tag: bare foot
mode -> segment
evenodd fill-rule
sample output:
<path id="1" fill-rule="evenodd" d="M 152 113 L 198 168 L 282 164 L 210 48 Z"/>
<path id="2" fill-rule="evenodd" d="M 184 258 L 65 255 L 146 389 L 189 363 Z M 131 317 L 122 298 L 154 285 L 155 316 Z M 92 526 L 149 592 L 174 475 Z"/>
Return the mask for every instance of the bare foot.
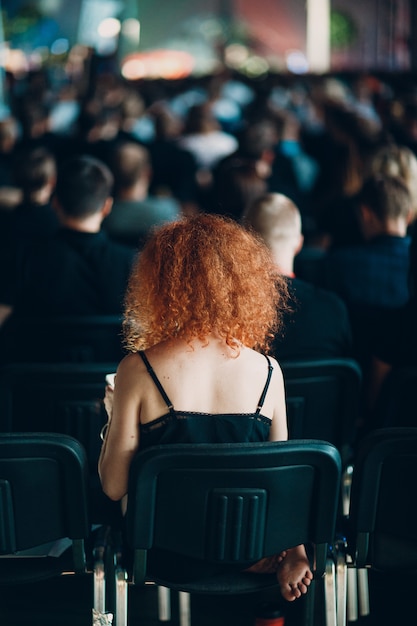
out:
<path id="1" fill-rule="evenodd" d="M 313 577 L 308 559 L 303 546 L 299 546 L 287 550 L 287 554 L 280 564 L 277 570 L 277 578 L 282 596 L 288 601 L 293 601 L 306 593 Z"/>
<path id="2" fill-rule="evenodd" d="M 265 557 L 261 559 L 248 568 L 244 570 L 245 572 L 265 574 L 276 573 L 279 565 L 287 555 L 286 551 L 277 554 L 270 557 Z"/>

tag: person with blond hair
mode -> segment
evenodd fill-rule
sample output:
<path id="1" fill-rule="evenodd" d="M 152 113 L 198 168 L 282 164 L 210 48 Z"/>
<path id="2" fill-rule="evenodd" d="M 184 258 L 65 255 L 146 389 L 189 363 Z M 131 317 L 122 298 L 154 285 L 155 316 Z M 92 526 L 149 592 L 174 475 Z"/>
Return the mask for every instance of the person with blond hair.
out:
<path id="1" fill-rule="evenodd" d="M 99 473 L 104 491 L 112 500 L 124 500 L 127 495 L 130 464 L 137 451 L 152 445 L 168 443 L 217 443 L 278 441 L 287 439 L 285 395 L 282 372 L 276 360 L 266 355 L 270 341 L 282 322 L 282 313 L 287 305 L 287 285 L 279 274 L 264 244 L 238 224 L 220 216 L 202 214 L 160 227 L 148 240 L 132 270 L 126 296 L 124 323 L 126 346 L 130 352 L 119 364 L 115 380 L 114 392 L 107 386 L 105 401 L 109 421 L 99 461 Z M 249 569 L 258 573 L 275 571 L 283 597 L 290 601 L 306 593 L 312 577 L 304 546 L 297 546 L 279 555 L 268 555 Z M 185 564 L 166 552 L 158 563 L 164 567 L 174 558 L 173 566 L 177 572 L 186 567 L 185 576 L 189 576 L 195 561 Z"/>
<path id="2" fill-rule="evenodd" d="M 380 147 L 371 157 L 369 167 L 369 175 L 376 175 L 389 176 L 399 178 L 405 183 L 410 193 L 411 203 L 411 208 L 408 220 L 410 225 L 417 219 L 417 158 L 413 151 L 407 146 L 394 143 L 389 143 Z"/>

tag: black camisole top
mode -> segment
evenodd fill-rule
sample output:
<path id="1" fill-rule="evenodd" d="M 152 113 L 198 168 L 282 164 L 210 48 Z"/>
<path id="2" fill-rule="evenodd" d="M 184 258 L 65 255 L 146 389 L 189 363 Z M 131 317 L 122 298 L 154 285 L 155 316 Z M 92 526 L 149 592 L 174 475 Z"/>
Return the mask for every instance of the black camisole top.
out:
<path id="1" fill-rule="evenodd" d="M 270 418 L 262 415 L 261 411 L 269 386 L 273 368 L 270 359 L 265 355 L 267 361 L 268 369 L 265 385 L 254 413 L 213 414 L 200 412 L 180 411 L 175 409 L 143 351 L 138 351 L 140 356 L 168 408 L 168 412 L 162 416 L 150 422 L 140 425 L 140 449 L 166 443 L 239 443 L 268 441 L 271 422 Z"/>

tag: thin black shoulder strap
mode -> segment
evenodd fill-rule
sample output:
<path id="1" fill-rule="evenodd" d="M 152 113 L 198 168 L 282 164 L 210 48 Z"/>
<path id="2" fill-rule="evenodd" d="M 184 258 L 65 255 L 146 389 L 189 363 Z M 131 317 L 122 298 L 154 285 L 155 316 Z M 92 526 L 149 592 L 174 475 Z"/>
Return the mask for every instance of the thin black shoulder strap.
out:
<path id="1" fill-rule="evenodd" d="M 166 393 L 163 387 L 155 373 L 148 360 L 144 352 L 142 351 L 138 351 L 139 356 L 141 357 L 147 369 L 147 370 L 165 402 L 170 412 L 174 412 L 173 405 Z"/>
<path id="2" fill-rule="evenodd" d="M 258 402 L 258 405 L 256 410 L 256 414 L 259 414 L 262 407 L 264 403 L 265 399 L 269 386 L 272 374 L 273 368 L 272 364 L 268 356 L 264 355 L 268 363 L 268 373 L 266 382 L 260 398 Z"/>

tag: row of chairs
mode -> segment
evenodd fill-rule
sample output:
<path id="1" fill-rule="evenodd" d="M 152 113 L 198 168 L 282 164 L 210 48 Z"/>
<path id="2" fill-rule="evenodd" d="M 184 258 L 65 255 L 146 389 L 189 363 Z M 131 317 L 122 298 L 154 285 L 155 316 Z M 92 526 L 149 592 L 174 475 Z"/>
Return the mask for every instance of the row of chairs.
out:
<path id="1" fill-rule="evenodd" d="M 314 606 L 314 584 L 324 576 L 327 626 L 341 626 L 346 623 L 346 574 L 361 568 L 375 568 L 382 571 L 417 571 L 417 543 L 415 529 L 417 490 L 413 472 L 417 459 L 417 428 L 399 428 L 376 431 L 361 442 L 354 466 L 349 514 L 344 539 L 340 540 L 340 521 L 337 517 L 341 478 L 341 458 L 336 448 L 327 442 L 303 440 L 258 444 L 165 445 L 148 449 L 137 455 L 131 468 L 125 539 L 132 565 L 126 568 L 121 545 L 118 540 L 108 541 L 107 531 L 92 532 L 88 501 L 88 460 L 83 446 L 72 437 L 48 433 L 0 434 L 0 583 L 12 584 L 67 572 L 82 574 L 91 572 L 94 579 L 92 605 L 97 613 L 114 612 L 116 626 L 127 626 L 129 597 L 134 587 L 153 581 L 161 590 L 172 589 L 179 591 L 183 602 L 193 593 L 223 594 L 252 592 L 276 584 L 275 576 L 242 573 L 248 563 L 300 543 L 314 546 L 314 582 L 305 598 L 303 625 L 319 624 Z M 152 561 L 146 558 L 153 547 L 177 552 L 179 561 L 196 557 L 221 570 L 196 581 L 177 581 L 170 572 L 152 571 Z M 181 626 L 190 623 L 186 609 L 182 614 Z"/>
<path id="2" fill-rule="evenodd" d="M 81 442 L 87 453 L 89 480 L 89 498 L 91 521 L 96 524 L 120 524 L 120 508 L 105 497 L 102 492 L 97 473 L 97 463 L 101 445 L 99 434 L 107 419 L 102 400 L 104 392 L 106 374 L 116 370 L 117 362 L 73 362 L 68 363 L 17 363 L 5 365 L 0 368 L 0 432 L 19 433 L 38 431 L 60 433 L 74 437 Z M 360 387 L 360 369 L 354 361 L 340 359 L 331 361 L 291 362 L 283 365 L 287 396 L 287 407 L 290 437 L 294 439 L 313 438 L 333 442 L 340 451 L 348 449 L 353 438 Z M 125 612 L 120 606 L 126 606 L 126 600 L 119 605 L 118 613 Z M 124 618 L 119 617 L 119 622 L 123 624 Z M 83 349 L 77 354 L 86 354 Z M 124 576 L 119 568 L 119 575 Z"/>
<path id="3" fill-rule="evenodd" d="M 15 363 L 54 363 L 93 364 L 119 362 L 125 353 L 122 346 L 122 321 L 119 316 L 94 316 L 24 317 L 11 316 L 0 329 L 0 366 Z M 318 437 L 335 443 L 340 450 L 339 444 L 351 440 L 353 426 L 349 421 L 350 416 L 358 410 L 358 392 L 361 382 L 360 368 L 355 362 L 348 359 L 331 359 L 312 370 L 311 362 L 284 363 L 288 393 L 290 400 L 287 406 L 291 436 Z M 395 368 L 384 387 L 376 413 L 375 426 L 416 425 L 414 412 L 413 384 L 417 379 L 417 368 Z M 313 419 L 315 415 L 328 415 L 329 411 L 335 412 L 335 406 L 339 409 L 339 420 L 328 421 Z M 306 378 L 311 374 L 309 394 L 306 393 Z M 298 393 L 298 379 L 301 379 L 302 394 Z M 309 415 L 309 420 L 302 419 L 306 411 Z M 399 413 L 402 419 L 397 424 Z M 401 411 L 397 409 L 401 401 Z"/>
<path id="4" fill-rule="evenodd" d="M 90 498 L 93 505 L 92 520 L 98 523 L 112 523 L 115 517 L 115 509 L 102 493 L 96 469 L 101 442 L 98 435 L 106 419 L 102 402 L 105 374 L 116 369 L 116 362 L 100 363 L 83 362 L 82 355 L 86 355 L 85 346 L 81 349 L 76 341 L 73 346 L 77 348 L 71 357 L 72 363 L 19 363 L 4 366 L 0 371 L 0 432 L 41 430 L 47 432 L 61 432 L 75 437 L 86 448 L 89 465 L 90 485 Z M 286 387 L 289 430 L 291 439 L 312 438 L 332 442 L 341 454 L 343 468 L 352 456 L 351 445 L 355 437 L 355 427 L 358 420 L 359 402 L 361 387 L 361 373 L 357 364 L 349 359 L 282 363 Z M 339 540 L 338 549 L 343 544 Z"/>
<path id="5" fill-rule="evenodd" d="M 73 435 L 85 445 L 93 464 L 97 461 L 100 441 L 97 435 L 106 420 L 102 402 L 105 386 L 105 375 L 116 370 L 117 362 L 85 363 L 26 363 L 7 364 L 0 368 L 0 432 L 40 430 L 62 432 Z M 358 419 L 361 383 L 361 372 L 357 363 L 350 359 L 328 359 L 309 361 L 290 361 L 281 363 L 285 382 L 289 436 L 294 439 L 307 438 L 321 439 L 332 443 L 342 452 L 353 444 Z"/>
<path id="6" fill-rule="evenodd" d="M 103 363 L 121 360 L 125 353 L 122 346 L 122 320 L 120 316 L 111 315 L 79 316 L 58 316 L 26 317 L 11 315 L 0 328 L 0 365 L 23 362 L 64 363 Z"/>

